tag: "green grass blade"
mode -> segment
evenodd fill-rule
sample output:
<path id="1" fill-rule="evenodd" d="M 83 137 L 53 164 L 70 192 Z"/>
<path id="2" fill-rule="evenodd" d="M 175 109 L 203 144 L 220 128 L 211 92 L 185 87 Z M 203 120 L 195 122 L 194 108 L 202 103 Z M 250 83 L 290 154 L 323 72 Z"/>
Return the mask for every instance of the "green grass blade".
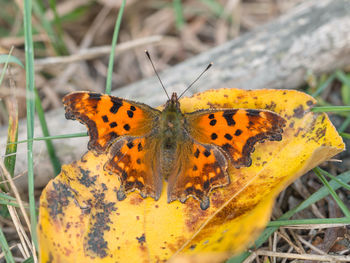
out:
<path id="1" fill-rule="evenodd" d="M 182 3 L 181 0 L 173 0 L 173 6 L 175 15 L 176 27 L 179 30 L 184 26 L 185 22 L 184 18 L 183 13 Z"/>
<path id="2" fill-rule="evenodd" d="M 31 21 L 32 15 L 32 0 L 24 0 L 24 26 L 25 48 L 25 54 L 26 86 L 26 95 L 27 117 L 27 139 L 30 140 L 27 144 L 27 162 L 28 189 L 28 193 L 30 208 L 31 232 L 31 236 L 36 248 L 38 248 L 36 229 L 37 221 L 35 205 L 34 186 L 34 180 L 33 157 L 33 140 L 32 142 L 34 131 L 34 114 L 35 108 L 34 77 L 34 55 L 33 50 L 32 27 Z"/>
<path id="3" fill-rule="evenodd" d="M 12 97 L 6 102 L 9 115 L 8 128 L 8 132 L 7 143 L 4 161 L 5 166 L 9 173 L 10 173 L 11 177 L 14 177 L 14 173 L 16 160 L 17 144 L 16 144 L 18 137 L 18 109 L 17 100 L 13 97 Z"/>
<path id="4" fill-rule="evenodd" d="M 341 82 L 349 87 L 350 87 L 350 79 L 343 71 L 339 70 L 338 69 L 335 73 L 335 74 L 339 81 L 341 81 Z"/>
<path id="5" fill-rule="evenodd" d="M 321 169 L 317 167 L 313 169 L 313 170 L 319 178 L 323 184 L 327 187 L 330 193 L 342 211 L 346 217 L 350 219 L 350 212 L 346 206 L 342 201 L 335 191 L 329 184 L 329 183 L 326 179 L 322 174 L 320 170 Z"/>
<path id="6" fill-rule="evenodd" d="M 20 207 L 18 203 L 17 202 L 16 198 L 15 198 L 4 193 L 1 193 L 0 191 L 0 204 L 3 205 L 10 205 L 16 207 Z M 28 208 L 28 206 L 25 206 L 23 207 Z"/>
<path id="7" fill-rule="evenodd" d="M 329 76 L 327 80 L 319 86 L 319 87 L 315 92 L 310 95 L 314 97 L 315 97 L 321 94 L 331 83 L 335 78 L 336 76 L 334 72 L 331 76 Z"/>
<path id="8" fill-rule="evenodd" d="M 30 257 L 28 258 L 24 261 L 21 263 L 34 263 L 34 261 L 33 257 Z"/>
<path id="9" fill-rule="evenodd" d="M 16 203 L 9 201 L 1 199 L 0 200 L 0 205 L 9 205 L 14 207 L 18 207 L 19 208 L 20 207 L 18 203 Z"/>
<path id="10" fill-rule="evenodd" d="M 14 97 L 10 97 L 6 104 L 7 108 L 7 112 L 9 113 L 8 123 L 8 131 L 7 144 L 5 154 L 4 163 L 6 168 L 9 172 L 12 177 L 14 176 L 14 172 L 16 160 L 17 144 L 9 145 L 9 143 L 16 143 L 18 138 L 18 107 L 16 99 Z M 11 56 L 13 50 L 13 46 L 8 55 L 4 55 L 6 58 L 5 63 L 0 79 L 0 86 L 4 78 L 5 74 L 7 70 L 8 63 L 10 62 L 11 57 L 14 58 L 16 57 Z M 4 187 L 1 188 L 5 191 Z"/>
<path id="11" fill-rule="evenodd" d="M 1 228 L 0 229 L 0 241 L 1 247 L 5 257 L 7 263 L 15 263 L 15 261 L 13 257 L 12 253 L 9 247 L 5 236 Z"/>
<path id="12" fill-rule="evenodd" d="M 282 215 L 278 220 L 287 220 L 295 214 L 299 212 L 320 200 L 329 195 L 329 192 L 325 185 L 297 206 L 289 211 Z M 272 227 L 267 227 L 256 241 L 255 240 L 255 245 L 253 249 L 261 246 L 279 227 L 274 226 Z M 237 256 L 232 258 L 227 261 L 227 263 L 240 263 L 244 261 L 251 253 L 251 252 L 246 251 Z M 346 184 L 350 182 L 350 170 L 344 173 L 337 176 L 337 179 L 341 181 Z M 342 186 L 338 182 L 331 180 L 329 184 L 335 191 Z"/>
<path id="13" fill-rule="evenodd" d="M 340 134 L 343 138 L 348 139 L 350 139 L 350 134 L 348 133 L 340 132 Z"/>
<path id="14" fill-rule="evenodd" d="M 339 70 L 335 73 L 337 77 L 342 83 L 341 92 L 343 103 L 346 105 L 350 105 L 350 78 L 342 71 Z"/>
<path id="15" fill-rule="evenodd" d="M 350 106 L 318 106 L 320 107 L 315 107 L 310 110 L 313 112 L 343 112 L 350 111 Z"/>
<path id="16" fill-rule="evenodd" d="M 114 31 L 111 48 L 111 51 L 109 59 L 108 70 L 107 76 L 105 93 L 108 94 L 112 93 L 111 92 L 112 80 L 112 76 L 114 64 L 115 49 L 118 38 L 119 32 L 120 27 L 124 9 L 126 2 L 126 0 L 123 0 L 122 4 L 119 10 L 118 15 L 115 26 Z"/>
<path id="17" fill-rule="evenodd" d="M 350 113 L 349 116 L 346 117 L 346 118 L 341 125 L 338 130 L 339 133 L 340 131 L 340 133 L 346 130 L 346 129 L 350 124 Z"/>
<path id="18" fill-rule="evenodd" d="M 224 8 L 218 1 L 210 0 L 201 0 L 201 2 L 205 4 L 214 14 L 220 17 L 224 12 L 225 9 Z"/>
<path id="19" fill-rule="evenodd" d="M 38 141 L 60 139 L 64 139 L 78 137 L 85 137 L 89 135 L 85 132 L 81 133 L 69 134 L 60 135 L 58 135 L 43 137 L 37 137 L 32 139 L 31 141 Z M 17 141 L 16 144 L 25 143 L 26 143 L 31 140 L 20 140 L 22 141 Z"/>
<path id="20" fill-rule="evenodd" d="M 38 1 L 39 0 L 34 0 L 33 3 L 33 10 L 35 14 L 39 19 L 43 28 L 46 32 L 48 36 L 53 47 L 58 55 L 66 55 L 68 54 L 68 50 L 63 41 L 62 38 L 58 37 L 50 22 L 46 18 L 44 11 L 43 11 L 41 6 Z"/>
<path id="21" fill-rule="evenodd" d="M 11 200 L 12 201 L 16 201 L 16 198 L 13 197 L 8 195 L 9 194 L 1 193 L 0 191 L 0 199 Z"/>
<path id="22" fill-rule="evenodd" d="M 56 0 L 49 0 L 49 4 L 52 11 L 54 15 L 54 23 L 56 27 L 57 31 L 57 37 L 59 40 L 59 47 L 58 47 L 63 54 L 68 54 L 68 51 L 63 40 L 63 37 L 64 33 L 61 21 L 61 19 L 57 11 L 56 6 Z"/>
<path id="23" fill-rule="evenodd" d="M 9 55 L 5 54 L 0 54 L 0 64 L 4 64 L 5 62 L 5 66 L 3 72 L 7 71 L 5 70 L 7 66 L 7 63 L 13 63 L 17 64 L 23 68 L 24 68 L 24 66 L 23 64 L 17 57 L 10 55 L 12 52 L 13 48 L 11 48 Z"/>
<path id="24" fill-rule="evenodd" d="M 268 227 L 277 227 L 295 225 L 303 225 L 322 224 L 346 224 L 350 223 L 350 218 L 344 217 L 340 218 L 316 218 L 310 219 L 290 220 L 277 220 L 269 222 Z"/>
<path id="25" fill-rule="evenodd" d="M 335 176 L 332 175 L 326 171 L 318 167 L 318 170 L 323 174 L 329 177 L 333 180 L 337 182 L 339 184 L 346 189 L 350 191 L 350 185 L 345 183 L 344 183 Z"/>
<path id="26" fill-rule="evenodd" d="M 7 57 L 5 58 L 7 59 L 3 62 L 1 62 L 5 64 L 0 77 L 0 84 L 1 84 L 3 80 L 7 70 L 8 64 L 9 63 L 11 58 L 11 54 L 13 50 L 13 47 L 12 47 L 8 55 L 3 54 L 3 56 Z M 4 59 L 4 57 L 2 58 Z"/>
<path id="27" fill-rule="evenodd" d="M 39 95 L 37 89 L 35 89 L 35 101 L 36 109 L 41 126 L 43 135 L 46 137 L 50 136 L 45 117 L 44 111 L 42 107 Z M 44 140 L 45 141 L 48 153 L 53 167 L 54 173 L 56 175 L 60 174 L 61 168 L 61 164 L 57 156 L 53 145 L 51 139 Z"/>

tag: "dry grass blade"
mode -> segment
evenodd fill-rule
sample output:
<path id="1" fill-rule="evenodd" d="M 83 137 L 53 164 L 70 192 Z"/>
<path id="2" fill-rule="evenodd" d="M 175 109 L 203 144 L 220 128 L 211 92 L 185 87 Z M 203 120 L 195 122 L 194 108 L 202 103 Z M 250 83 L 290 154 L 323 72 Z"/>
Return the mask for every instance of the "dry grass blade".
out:
<path id="1" fill-rule="evenodd" d="M 60 64 L 64 64 L 71 63 L 84 60 L 88 60 L 96 58 L 105 55 L 109 54 L 111 50 L 111 46 L 102 46 L 100 47 L 96 47 L 88 49 L 82 50 L 79 53 L 68 56 L 54 57 L 48 57 L 43 59 L 39 59 L 35 60 L 35 69 L 40 70 L 45 67 L 48 66 Z M 120 52 L 145 45 L 154 44 L 158 43 L 165 38 L 162 36 L 157 35 L 155 36 L 141 38 L 127 42 L 122 43 L 117 46 L 115 50 L 116 53 L 120 53 Z"/>
<path id="2" fill-rule="evenodd" d="M 325 252 L 313 245 L 311 243 L 304 239 L 300 236 L 298 236 L 298 239 L 305 245 L 314 251 L 320 254 L 321 255 L 327 255 L 327 253 Z"/>
<path id="3" fill-rule="evenodd" d="M 2 162 L 0 162 L 0 167 L 8 181 L 13 192 L 19 205 L 28 229 L 30 229 L 30 221 L 24 207 L 24 203 L 22 201 L 19 193 L 16 186 L 13 181 L 9 173 Z"/>
<path id="4" fill-rule="evenodd" d="M 31 250 L 31 244 L 30 240 L 27 235 L 22 225 L 18 216 L 17 212 L 14 207 L 10 206 L 7 206 L 9 212 L 21 242 L 23 250 L 23 256 L 26 258 L 30 257 L 30 253 L 29 250 Z"/>
<path id="5" fill-rule="evenodd" d="M 104 7 L 99 13 L 94 20 L 91 25 L 81 42 L 79 48 L 79 50 L 84 50 L 88 48 L 91 44 L 96 34 L 101 27 L 103 27 L 103 23 L 111 9 L 112 8 L 106 7 Z M 86 64 L 82 65 L 83 61 L 82 63 L 75 63 L 69 64 L 67 68 L 61 73 L 59 78 L 57 78 L 57 82 L 55 85 L 54 89 L 55 91 L 58 86 L 58 88 L 65 85 L 76 71 L 85 69 L 85 72 L 82 74 L 88 74 L 87 70 L 87 66 Z"/>
<path id="6" fill-rule="evenodd" d="M 345 227 L 350 225 L 350 223 L 348 224 L 340 224 L 342 223 L 336 224 L 337 223 L 333 224 L 312 224 L 294 225 L 284 226 L 280 228 L 297 229 L 317 229 L 330 228 Z"/>
<path id="7" fill-rule="evenodd" d="M 323 255 L 305 254 L 287 253 L 275 252 L 263 250 L 258 250 L 253 253 L 257 255 L 258 256 L 265 256 L 283 258 L 297 259 L 304 260 L 310 260 L 326 262 L 335 262 L 333 261 L 340 262 L 350 262 L 350 256 L 343 256 Z M 245 263 L 247 263 L 246 260 Z"/>
<path id="8" fill-rule="evenodd" d="M 9 247 L 10 251 L 11 250 L 15 248 L 15 247 L 19 247 L 19 244 L 16 244 Z M 1 252 L 3 253 L 0 253 L 0 260 L 2 260 L 5 256 L 5 252 Z"/>

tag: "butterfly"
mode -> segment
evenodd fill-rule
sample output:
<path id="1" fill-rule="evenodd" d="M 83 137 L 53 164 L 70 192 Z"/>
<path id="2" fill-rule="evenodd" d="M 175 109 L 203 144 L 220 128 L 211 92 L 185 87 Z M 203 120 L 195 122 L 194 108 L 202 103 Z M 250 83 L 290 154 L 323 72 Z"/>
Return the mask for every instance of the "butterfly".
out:
<path id="1" fill-rule="evenodd" d="M 73 92 L 63 98 L 67 119 L 76 119 L 87 126 L 90 139 L 87 148 L 98 154 L 108 153 L 108 160 L 104 166 L 104 170 L 119 177 L 121 185 L 117 192 L 117 197 L 119 201 L 126 199 L 126 193 L 138 190 L 143 199 L 149 196 L 156 200 L 160 198 L 164 179 L 167 181 L 167 194 L 168 202 L 178 200 L 184 203 L 190 196 L 200 201 L 200 208 L 204 210 L 210 206 L 210 194 L 215 188 L 227 186 L 230 182 L 228 171 L 229 167 L 237 168 L 250 166 L 252 162 L 250 155 L 254 149 L 254 145 L 265 140 L 276 141 L 281 141 L 285 121 L 282 117 L 272 111 L 253 109 L 213 108 L 200 110 L 189 113 L 182 113 L 177 93 L 173 93 L 166 103 L 163 111 L 153 108 L 145 104 L 104 94 L 88 92 Z"/>

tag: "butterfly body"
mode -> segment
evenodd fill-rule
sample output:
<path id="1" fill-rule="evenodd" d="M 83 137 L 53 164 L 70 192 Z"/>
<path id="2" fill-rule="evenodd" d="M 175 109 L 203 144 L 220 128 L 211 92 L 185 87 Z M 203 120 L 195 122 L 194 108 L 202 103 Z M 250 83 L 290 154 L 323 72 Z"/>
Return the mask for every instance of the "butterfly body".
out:
<path id="1" fill-rule="evenodd" d="M 137 189 L 143 197 L 151 196 L 158 201 L 162 190 L 163 180 L 168 182 L 167 188 L 168 202 L 177 200 L 184 202 L 191 196 L 199 200 L 202 209 L 207 209 L 210 204 L 209 194 L 216 188 L 225 186 L 230 183 L 228 172 L 230 166 L 237 167 L 250 166 L 251 162 L 250 154 L 253 150 L 254 145 L 258 142 L 266 139 L 274 141 L 281 140 L 282 129 L 285 123 L 285 119 L 270 111 L 242 109 L 211 109 L 201 110 L 190 113 L 183 113 L 175 92 L 165 105 L 164 109 L 160 111 L 141 103 L 130 101 L 107 95 L 85 92 L 76 92 L 67 95 L 63 100 L 67 119 L 78 119 L 88 127 L 90 137 L 89 148 L 99 154 L 108 152 L 109 160 L 105 165 L 105 170 L 120 177 L 121 186 L 117 193 L 118 200 L 126 199 L 126 194 Z"/>
<path id="2" fill-rule="evenodd" d="M 159 129 L 159 137 L 161 141 L 160 146 L 161 147 L 160 152 L 162 153 L 166 153 L 165 156 L 169 156 L 169 161 L 172 162 L 174 158 L 173 157 L 176 151 L 177 145 L 180 142 L 184 140 L 184 134 L 185 130 L 184 125 L 184 117 L 180 109 L 176 93 L 174 93 L 171 98 L 166 104 L 164 109 L 161 114 L 160 118 Z M 156 127 L 159 124 L 155 124 Z M 166 164 L 161 166 L 167 166 Z"/>

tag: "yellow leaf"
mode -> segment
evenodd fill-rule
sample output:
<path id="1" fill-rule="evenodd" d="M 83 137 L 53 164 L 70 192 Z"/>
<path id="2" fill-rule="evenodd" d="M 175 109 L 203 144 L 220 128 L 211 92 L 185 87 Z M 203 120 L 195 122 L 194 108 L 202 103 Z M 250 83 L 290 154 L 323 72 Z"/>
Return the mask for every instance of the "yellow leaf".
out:
<path id="1" fill-rule="evenodd" d="M 178 201 L 169 203 L 164 189 L 158 202 L 149 197 L 144 199 L 136 192 L 128 194 L 126 200 L 118 201 L 116 192 L 120 185 L 117 176 L 109 174 L 102 169 L 108 158 L 106 154 L 95 155 L 88 151 L 81 159 L 69 165 L 63 166 L 61 174 L 49 183 L 43 192 L 40 201 L 39 229 L 40 262 L 164 262 L 170 259 L 174 262 L 188 262 L 188 257 L 198 262 L 218 262 L 244 250 L 259 234 L 264 228 L 269 220 L 275 197 L 291 182 L 314 167 L 344 150 L 344 143 L 325 113 L 311 113 L 310 108 L 316 103 L 313 98 L 301 92 L 284 90 L 267 90 L 249 91 L 234 89 L 220 89 L 201 93 L 181 100 L 181 107 L 184 112 L 189 112 L 210 107 L 266 109 L 276 112 L 288 121 L 281 142 L 266 142 L 257 144 L 252 155 L 252 166 L 245 168 L 229 168 L 230 185 L 214 190 L 211 194 L 211 206 L 206 210 L 201 210 L 198 201 L 190 198 L 183 204 Z"/>

